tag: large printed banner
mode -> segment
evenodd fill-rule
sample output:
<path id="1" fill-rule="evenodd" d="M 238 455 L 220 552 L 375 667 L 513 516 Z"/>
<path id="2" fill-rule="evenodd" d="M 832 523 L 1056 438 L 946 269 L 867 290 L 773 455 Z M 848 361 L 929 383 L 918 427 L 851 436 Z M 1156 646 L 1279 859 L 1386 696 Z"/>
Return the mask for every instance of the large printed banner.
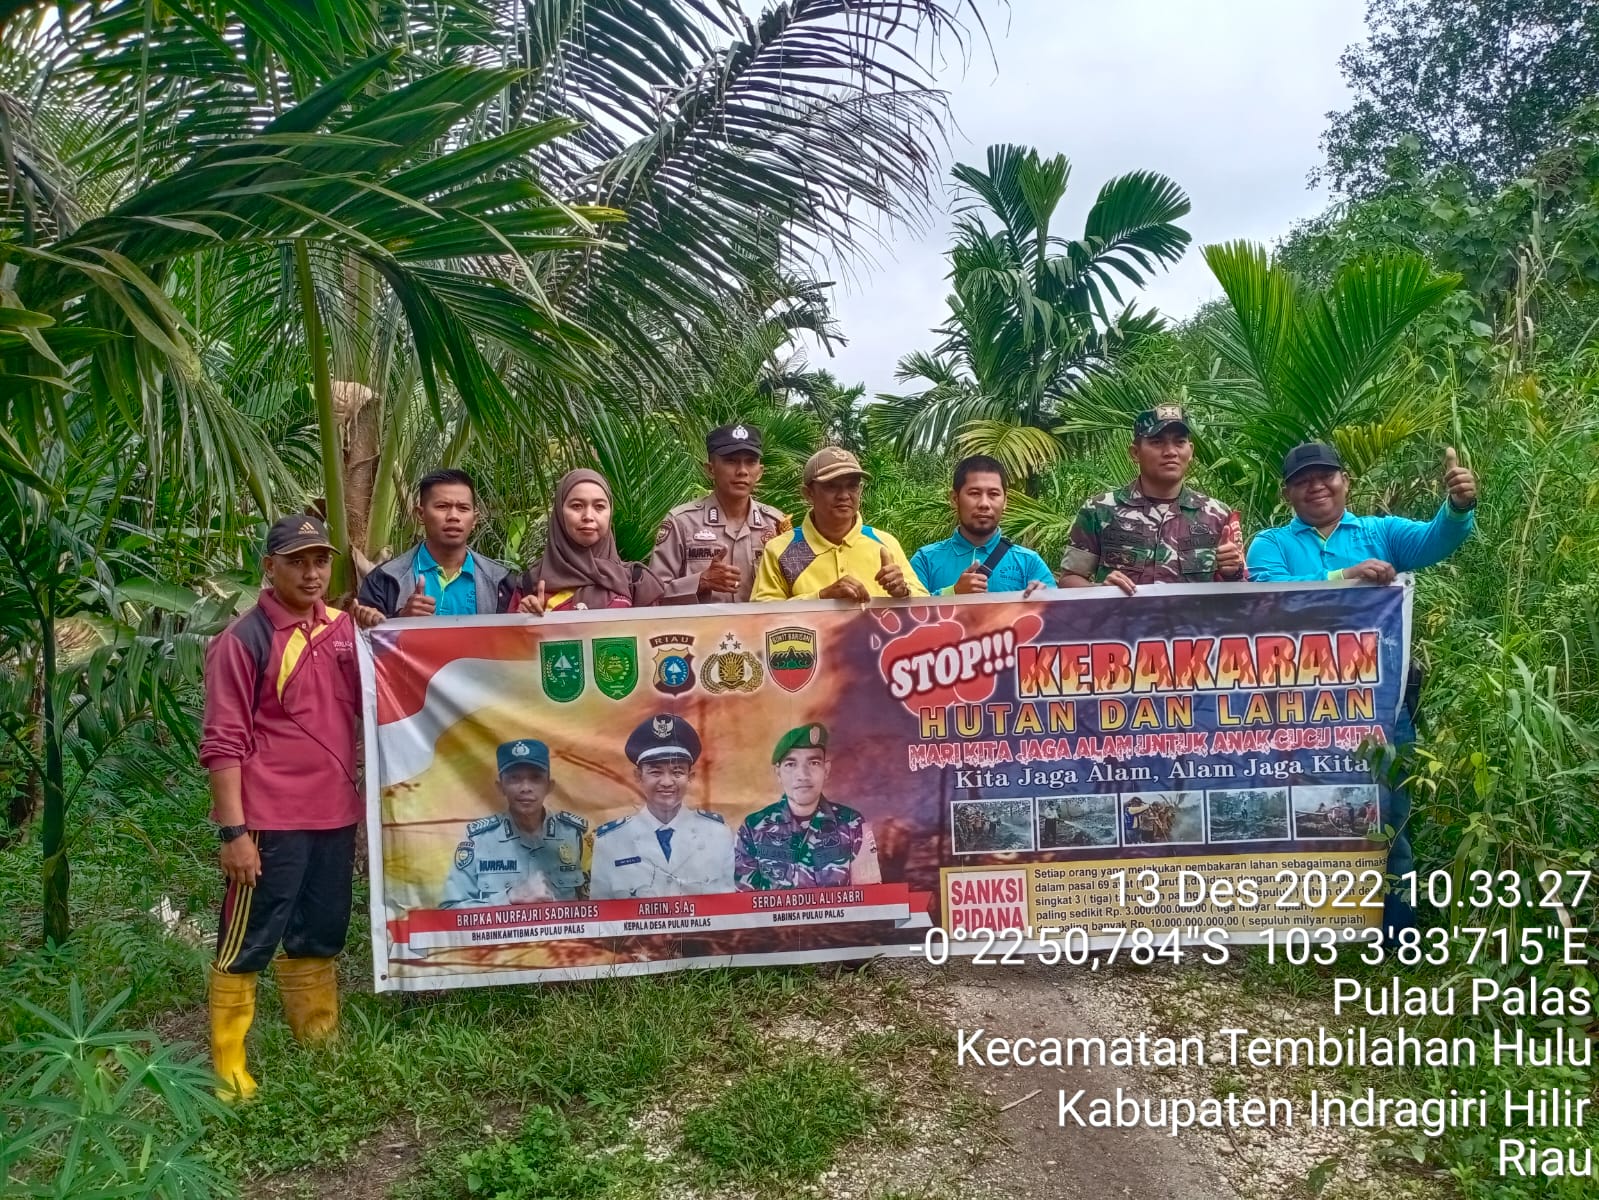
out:
<path id="1" fill-rule="evenodd" d="M 1130 599 L 1108 590 L 876 603 L 867 609 L 822 602 L 386 622 L 372 632 L 366 715 L 375 979 L 378 990 L 435 988 L 918 952 L 935 925 L 957 938 L 1018 929 L 1029 943 L 1069 930 L 1097 946 L 1118 928 L 1176 932 L 1186 942 L 1218 928 L 1243 941 L 1289 925 L 1364 927 L 1378 922 L 1384 858 L 1385 796 L 1361 750 L 1393 740 L 1408 662 L 1410 581 L 1390 586 L 1238 585 L 1149 587 Z"/>

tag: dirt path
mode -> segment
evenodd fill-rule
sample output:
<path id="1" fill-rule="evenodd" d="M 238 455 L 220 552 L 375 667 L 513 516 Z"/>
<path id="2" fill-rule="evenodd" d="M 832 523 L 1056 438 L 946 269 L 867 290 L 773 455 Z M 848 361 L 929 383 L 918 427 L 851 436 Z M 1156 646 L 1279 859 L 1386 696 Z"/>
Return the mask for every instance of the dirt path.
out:
<path id="1" fill-rule="evenodd" d="M 1226 1182 L 1209 1147 L 1195 1137 L 1173 1138 L 1152 1130 L 1085 1129 L 1059 1123 L 1059 1095 L 1085 1088 L 1090 1096 L 1113 1093 L 1118 1086 L 1139 1097 L 1151 1094 L 1150 1077 L 1140 1069 L 1064 1067 L 967 1067 L 960 1068 L 959 1079 L 1003 1109 L 997 1119 L 1011 1145 L 996 1154 L 983 1182 L 997 1195 L 1058 1200 L 1236 1200 L 1238 1193 Z M 1032 966 L 995 968 L 954 967 L 946 975 L 956 1027 L 970 1031 L 980 1027 L 997 1037 L 1110 1037 L 1135 1035 L 1143 1026 L 1136 1015 L 1107 1000 L 1105 980 L 1084 973 Z"/>

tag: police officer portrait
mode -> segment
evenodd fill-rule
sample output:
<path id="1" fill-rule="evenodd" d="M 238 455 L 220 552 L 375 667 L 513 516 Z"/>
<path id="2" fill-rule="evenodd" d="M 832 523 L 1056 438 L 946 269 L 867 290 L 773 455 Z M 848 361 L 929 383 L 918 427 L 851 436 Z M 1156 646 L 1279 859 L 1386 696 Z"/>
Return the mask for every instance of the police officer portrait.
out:
<path id="1" fill-rule="evenodd" d="M 578 899 L 586 895 L 584 860 L 587 820 L 571 812 L 549 810 L 546 803 L 553 784 L 548 746 L 537 739 L 519 739 L 498 746 L 496 787 L 507 811 L 469 822 L 455 852 L 440 904 L 442 908 L 491 906 Z"/>
<path id="2" fill-rule="evenodd" d="M 634 778 L 645 805 L 638 812 L 600 826 L 594 833 L 592 899 L 639 898 L 692 895 L 733 891 L 733 835 L 719 814 L 686 805 L 702 746 L 698 733 L 686 719 L 661 712 L 638 724 L 627 740 L 623 751 L 634 766 Z"/>
<path id="3" fill-rule="evenodd" d="M 824 791 L 832 769 L 827 726 L 813 722 L 789 730 L 777 741 L 771 758 L 782 797 L 748 817 L 738 832 L 736 873 L 739 890 L 757 890 L 856 885 L 882 882 L 875 835 L 862 813 L 828 798 Z"/>

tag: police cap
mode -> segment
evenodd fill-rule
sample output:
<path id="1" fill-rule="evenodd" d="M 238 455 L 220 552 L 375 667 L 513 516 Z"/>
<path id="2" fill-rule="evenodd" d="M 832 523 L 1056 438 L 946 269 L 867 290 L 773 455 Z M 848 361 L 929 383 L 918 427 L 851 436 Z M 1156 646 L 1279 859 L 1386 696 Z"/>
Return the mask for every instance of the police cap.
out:
<path id="1" fill-rule="evenodd" d="M 758 428 L 741 422 L 714 428 L 706 435 L 706 445 L 708 456 L 724 456 L 740 453 L 752 453 L 759 457 L 762 453 L 762 435 Z"/>
<path id="2" fill-rule="evenodd" d="M 1136 416 L 1134 423 L 1134 438 L 1147 438 L 1155 436 L 1170 428 L 1181 428 L 1184 433 L 1189 433 L 1191 426 L 1186 412 L 1181 406 L 1174 404 L 1165 404 L 1143 411 Z"/>
<path id="3" fill-rule="evenodd" d="M 774 765 L 780 763 L 784 757 L 794 749 L 812 748 L 825 750 L 828 745 L 829 736 L 826 726 L 820 723 L 809 723 L 790 730 L 779 739 L 773 751 L 772 760 Z"/>
<path id="4" fill-rule="evenodd" d="M 701 751 L 701 741 L 693 727 L 685 720 L 672 714 L 662 713 L 648 718 L 636 727 L 625 743 L 625 753 L 629 760 L 638 765 L 670 758 L 686 758 L 691 762 L 697 761 Z"/>
<path id="5" fill-rule="evenodd" d="M 500 744 L 497 753 L 497 770 L 502 776 L 509 768 L 517 766 L 530 766 L 539 768 L 548 773 L 550 769 L 549 749 L 544 742 L 534 739 L 520 739 Z"/>

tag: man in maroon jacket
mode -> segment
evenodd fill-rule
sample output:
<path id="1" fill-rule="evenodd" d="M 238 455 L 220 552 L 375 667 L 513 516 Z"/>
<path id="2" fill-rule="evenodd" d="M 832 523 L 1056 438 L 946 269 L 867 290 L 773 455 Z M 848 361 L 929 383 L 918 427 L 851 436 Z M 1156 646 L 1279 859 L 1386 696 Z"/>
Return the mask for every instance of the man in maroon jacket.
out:
<path id="1" fill-rule="evenodd" d="M 285 1017 L 298 1040 L 318 1040 L 331 1034 L 338 1020 L 336 957 L 344 945 L 351 912 L 354 839 L 364 809 L 357 787 L 357 732 L 361 690 L 352 617 L 323 603 L 334 551 L 325 526 L 314 516 L 296 514 L 279 519 L 269 530 L 263 567 L 269 583 L 254 606 L 212 641 L 206 656 L 204 725 L 199 758 L 210 774 L 213 820 L 219 828 L 221 866 L 227 881 L 209 990 L 212 1059 L 227 1099 L 248 1099 L 258 1087 L 246 1069 L 244 1040 L 254 1016 L 257 977 L 274 957 Z"/>

